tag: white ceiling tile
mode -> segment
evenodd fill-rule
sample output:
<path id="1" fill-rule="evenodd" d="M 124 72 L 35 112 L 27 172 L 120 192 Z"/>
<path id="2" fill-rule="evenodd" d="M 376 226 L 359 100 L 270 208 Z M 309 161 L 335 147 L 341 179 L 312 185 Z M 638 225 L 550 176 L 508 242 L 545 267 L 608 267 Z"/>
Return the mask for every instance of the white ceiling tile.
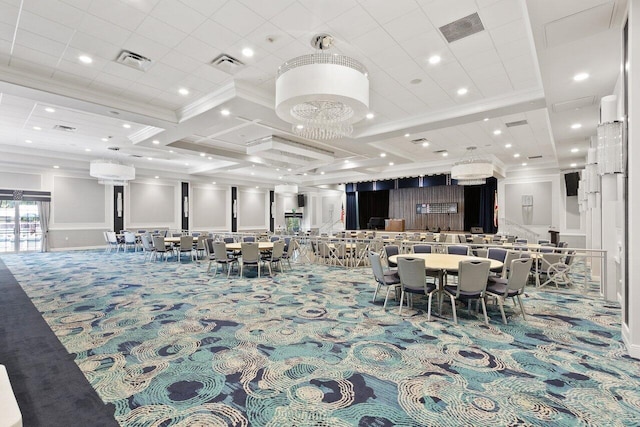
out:
<path id="1" fill-rule="evenodd" d="M 528 80 L 536 77 L 536 73 L 535 62 L 529 53 L 503 61 L 505 69 L 510 76 L 512 80 Z"/>
<path id="2" fill-rule="evenodd" d="M 13 26 L 15 28 L 17 20 L 19 9 L 18 7 L 14 6 L 4 3 L 0 3 L 0 22 Z"/>
<path id="3" fill-rule="evenodd" d="M 378 27 L 371 31 L 370 31 L 365 34 L 354 39 L 352 45 L 360 49 L 366 56 L 373 56 L 389 49 L 393 49 L 397 44 L 389 34 L 380 27 Z"/>
<path id="4" fill-rule="evenodd" d="M 410 59 L 402 62 L 397 62 L 393 64 L 389 64 L 385 69 L 387 73 L 400 83 L 404 85 L 415 79 L 424 79 L 428 77 L 422 68 L 417 65 L 413 60 Z"/>
<path id="5" fill-rule="evenodd" d="M 107 2 L 99 1 L 95 1 L 89 6 L 88 13 L 129 30 L 134 31 L 145 18 L 145 13 L 120 1 L 111 1 Z"/>
<path id="6" fill-rule="evenodd" d="M 10 42 L 12 42 L 14 34 L 14 26 L 0 22 L 0 40 L 4 40 Z"/>
<path id="7" fill-rule="evenodd" d="M 81 53 L 87 54 L 93 57 L 98 56 L 105 59 L 112 60 L 116 59 L 121 49 L 119 46 L 106 42 L 84 32 L 76 32 L 70 42 L 68 47 L 72 47 L 76 52 L 71 53 L 68 48 L 65 54 L 65 58 L 70 61 L 73 56 L 73 61 L 77 60 L 77 51 L 81 51 Z"/>
<path id="8" fill-rule="evenodd" d="M 332 31 L 337 37 L 347 42 L 352 39 L 372 30 L 378 26 L 378 24 L 361 6 L 357 6 L 350 9 L 333 19 L 327 22 Z"/>
<path id="9" fill-rule="evenodd" d="M 387 31 L 396 41 L 401 42 L 408 39 L 413 39 L 421 36 L 422 34 L 434 31 L 434 28 L 429 20 L 422 10 L 415 10 L 411 12 L 395 19 L 387 23 L 384 27 Z"/>
<path id="10" fill-rule="evenodd" d="M 103 40 L 118 46 L 122 46 L 131 35 L 131 31 L 93 15 L 87 14 L 78 28 L 78 32 L 83 32 L 97 38 L 98 39 Z"/>
<path id="11" fill-rule="evenodd" d="M 508 76 L 504 67 L 503 63 L 496 63 L 482 67 L 471 70 L 469 70 L 469 74 L 472 79 L 481 81 L 485 80 L 494 79 L 508 79 Z"/>
<path id="12" fill-rule="evenodd" d="M 452 62 L 444 64 L 440 64 L 440 66 L 429 69 L 428 72 L 429 76 L 437 83 L 439 83 L 444 80 L 455 80 L 459 81 L 461 85 L 468 79 L 468 75 L 465 69 L 457 62 Z"/>
<path id="13" fill-rule="evenodd" d="M 177 86 L 186 78 L 187 73 L 169 66 L 162 63 L 156 63 L 137 80 L 152 87 L 163 89 L 169 86 L 176 86 L 176 92 L 177 90 Z M 177 92 L 175 96 L 178 96 Z"/>
<path id="14" fill-rule="evenodd" d="M 467 55 L 472 55 L 481 52 L 495 49 L 491 37 L 487 31 L 482 31 L 454 42 L 449 45 L 451 50 L 457 58 L 461 58 Z"/>
<path id="15" fill-rule="evenodd" d="M 475 85 L 477 86 L 479 91 L 487 98 L 506 94 L 513 91 L 513 87 L 508 79 L 494 79 L 487 81 L 482 81 L 474 80 Z"/>
<path id="16" fill-rule="evenodd" d="M 528 39 L 519 38 L 521 39 L 516 39 L 509 43 L 497 46 L 497 50 L 500 58 L 504 61 L 509 60 L 527 53 L 530 52 L 530 44 Z"/>
<path id="17" fill-rule="evenodd" d="M 197 77 L 210 81 L 217 84 L 224 85 L 232 80 L 232 76 L 208 64 L 201 66 L 191 74 Z"/>
<path id="18" fill-rule="evenodd" d="M 79 76 L 75 74 L 64 72 L 65 71 L 56 70 L 54 74 L 52 79 L 66 84 L 70 84 L 74 86 L 85 88 L 90 86 L 92 79 Z"/>
<path id="19" fill-rule="evenodd" d="M 151 16 L 152 16 L 169 25 L 189 34 L 191 33 L 205 21 L 206 17 L 195 10 L 188 7 L 174 0 L 161 0 L 151 12 Z"/>
<path id="20" fill-rule="evenodd" d="M 186 38 L 187 34 L 173 27 L 167 25 L 163 22 L 149 15 L 140 25 L 137 30 L 136 33 L 142 36 L 153 40 L 165 46 L 172 48 L 176 46 Z"/>
<path id="21" fill-rule="evenodd" d="M 240 3 L 236 2 L 228 2 L 212 15 L 212 19 L 227 28 L 242 36 L 246 36 L 253 31 L 260 25 L 265 22 L 265 19 Z"/>
<path id="22" fill-rule="evenodd" d="M 128 0 L 119 0 L 125 2 L 129 4 L 139 10 L 145 13 L 147 13 L 151 12 L 156 5 L 157 5 L 159 0 L 136 0 L 132 1 Z"/>
<path id="23" fill-rule="evenodd" d="M 294 39 L 301 40 L 308 44 L 320 23 L 317 20 L 307 9 L 297 2 L 295 2 L 281 12 L 270 19 L 271 22 L 276 26 L 289 33 Z"/>
<path id="24" fill-rule="evenodd" d="M 239 42 L 242 38 L 240 35 L 228 29 L 216 22 L 210 19 L 208 19 L 200 25 L 192 34 L 192 35 L 210 46 L 216 47 L 218 51 L 216 55 L 225 51 L 231 46 Z"/>
<path id="25" fill-rule="evenodd" d="M 371 14 L 376 21 L 382 24 L 389 22 L 398 17 L 406 14 L 418 8 L 418 3 L 414 0 L 394 0 L 393 2 L 386 0 L 360 0 L 360 4 Z"/>
<path id="26" fill-rule="evenodd" d="M 262 51 L 267 52 L 275 52 L 283 48 L 294 41 L 293 37 L 270 22 L 265 22 L 252 32 L 246 36 L 246 40 L 258 55 L 265 55 Z"/>
<path id="27" fill-rule="evenodd" d="M 437 28 L 477 12 L 477 6 L 474 0 L 457 0 L 453 2 L 449 0 L 437 0 L 427 4 L 421 4 L 422 8 L 425 12 L 434 26 Z"/>
<path id="28" fill-rule="evenodd" d="M 495 50 L 488 50 L 486 51 L 480 51 L 477 53 L 470 55 L 463 56 L 460 60 L 461 65 L 463 66 L 465 70 L 469 73 L 474 69 L 501 62 L 500 56 L 496 52 Z"/>
<path id="29" fill-rule="evenodd" d="M 187 73 L 191 73 L 200 67 L 203 63 L 183 54 L 176 50 L 172 50 L 162 57 L 159 62 L 174 68 L 183 70 Z"/>
<path id="30" fill-rule="evenodd" d="M 47 54 L 33 49 L 18 45 L 16 45 L 14 49 L 13 56 L 11 60 L 11 68 L 15 68 L 36 73 L 40 76 L 50 77 L 54 71 L 59 58 Z"/>
<path id="31" fill-rule="evenodd" d="M 91 3 L 94 0 L 62 0 L 62 2 L 77 8 L 81 10 L 86 11 L 89 7 Z"/>
<path id="32" fill-rule="evenodd" d="M 207 44 L 193 37 L 188 37 L 173 50 L 190 57 L 201 63 L 205 63 L 210 64 L 215 57 L 222 53 L 220 49 Z"/>
<path id="33" fill-rule="evenodd" d="M 399 65 L 406 64 L 414 64 L 415 66 L 415 61 L 412 60 L 410 56 L 403 51 L 398 49 L 387 49 L 381 51 L 374 55 L 369 55 L 368 59 L 376 64 L 381 68 L 385 69 L 389 67 L 395 67 Z"/>
<path id="34" fill-rule="evenodd" d="M 66 46 L 65 44 L 31 32 L 19 29 L 16 38 L 16 44 L 22 46 L 45 53 L 51 56 L 60 57 L 64 51 Z"/>
<path id="35" fill-rule="evenodd" d="M 134 33 L 129 38 L 123 46 L 123 48 L 130 51 L 146 57 L 153 61 L 155 61 L 167 54 L 171 49 L 158 43 L 153 40 Z"/>
<path id="36" fill-rule="evenodd" d="M 227 2 L 227 0 L 180 0 L 180 2 L 191 8 L 195 10 L 204 16 L 209 17 Z"/>
<path id="37" fill-rule="evenodd" d="M 57 67 L 57 71 L 58 70 L 81 77 L 87 79 L 92 80 L 96 78 L 100 74 L 101 70 L 93 67 L 88 67 L 85 65 L 78 62 L 69 61 L 61 60 Z"/>
<path id="38" fill-rule="evenodd" d="M 311 12 L 318 21 L 324 23 L 334 19 L 357 5 L 356 0 L 323 0 L 321 3 L 316 0 L 299 0 L 300 3 Z"/>
<path id="39" fill-rule="evenodd" d="M 143 71 L 138 70 L 128 66 L 118 63 L 114 61 L 111 61 L 104 64 L 102 71 L 105 73 L 128 80 L 135 81 L 140 78 Z"/>
<path id="40" fill-rule="evenodd" d="M 54 21 L 62 25 L 70 27 L 77 27 L 83 18 L 84 15 L 84 11 L 57 0 L 31 0 L 24 3 L 23 11 L 25 10 Z"/>
<path id="41" fill-rule="evenodd" d="M 134 83 L 134 81 L 130 79 L 123 78 L 112 74 L 105 73 L 103 72 L 97 76 L 92 83 L 91 86 L 104 90 L 105 89 L 111 89 L 108 91 L 112 92 L 116 90 L 122 90 L 128 87 Z"/>
<path id="42" fill-rule="evenodd" d="M 260 16 L 268 20 L 277 15 L 297 0 L 272 0 L 266 1 L 244 0 L 240 0 L 240 2 Z"/>
<path id="43" fill-rule="evenodd" d="M 519 1 L 507 0 L 502 0 L 488 6 L 485 8 L 480 9 L 479 14 L 482 21 L 486 29 L 493 29 L 518 19 L 522 17 L 523 9 L 523 3 Z"/>
<path id="44" fill-rule="evenodd" d="M 59 24 L 53 21 L 27 11 L 23 11 L 21 15 L 19 29 L 27 29 L 31 32 L 55 41 L 67 44 L 74 32 L 72 28 Z"/>
<path id="45" fill-rule="evenodd" d="M 515 40 L 524 38 L 528 39 L 527 25 L 525 24 L 524 19 L 520 18 L 506 24 L 490 30 L 488 30 L 495 45 L 498 46 L 509 43 Z"/>
<path id="46" fill-rule="evenodd" d="M 294 40 L 293 42 L 275 52 L 275 55 L 279 57 L 284 61 L 303 55 L 313 53 L 314 51 L 310 44 L 306 44 L 298 40 Z"/>
<path id="47" fill-rule="evenodd" d="M 209 93 L 214 91 L 221 86 L 208 80 L 194 76 L 195 75 L 189 74 L 182 82 L 184 87 L 185 87 L 191 91 L 192 89 L 203 93 Z"/>

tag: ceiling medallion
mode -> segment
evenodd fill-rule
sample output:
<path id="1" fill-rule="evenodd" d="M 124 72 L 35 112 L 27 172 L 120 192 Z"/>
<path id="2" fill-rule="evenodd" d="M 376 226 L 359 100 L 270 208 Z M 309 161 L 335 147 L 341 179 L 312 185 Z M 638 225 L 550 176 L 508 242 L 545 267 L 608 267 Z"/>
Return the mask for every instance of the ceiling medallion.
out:
<path id="1" fill-rule="evenodd" d="M 293 133 L 305 138 L 328 140 L 351 136 L 353 130 L 353 124 L 363 119 L 369 110 L 369 83 L 367 69 L 359 62 L 345 55 L 323 53 L 333 45 L 333 37 L 327 34 L 318 34 L 312 38 L 311 44 L 317 49 L 316 53 L 300 56 L 287 61 L 279 67 L 276 82 L 276 113 L 283 120 L 291 124 Z"/>

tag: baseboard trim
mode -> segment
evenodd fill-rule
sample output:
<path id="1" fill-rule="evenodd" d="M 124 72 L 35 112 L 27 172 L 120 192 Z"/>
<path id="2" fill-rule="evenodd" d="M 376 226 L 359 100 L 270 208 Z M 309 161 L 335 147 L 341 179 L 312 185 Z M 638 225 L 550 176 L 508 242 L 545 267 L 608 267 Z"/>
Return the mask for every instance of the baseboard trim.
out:
<path id="1" fill-rule="evenodd" d="M 630 332 L 626 324 L 622 324 L 622 339 L 627 349 L 628 355 L 635 359 L 640 359 L 640 345 L 635 344 L 631 343 L 630 338 Z"/>

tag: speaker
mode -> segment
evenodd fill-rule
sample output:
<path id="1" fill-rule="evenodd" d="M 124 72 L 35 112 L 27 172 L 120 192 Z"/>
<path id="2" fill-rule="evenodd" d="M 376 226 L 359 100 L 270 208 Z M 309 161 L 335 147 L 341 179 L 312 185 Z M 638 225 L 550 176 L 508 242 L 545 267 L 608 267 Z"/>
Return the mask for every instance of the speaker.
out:
<path id="1" fill-rule="evenodd" d="M 297 197 L 297 201 L 298 207 L 304 207 L 305 205 L 305 199 L 304 194 L 298 194 Z"/>
<path id="2" fill-rule="evenodd" d="M 566 191 L 566 196 L 578 196 L 578 183 L 580 179 L 580 175 L 579 172 L 572 172 L 564 175 L 565 179 Z"/>

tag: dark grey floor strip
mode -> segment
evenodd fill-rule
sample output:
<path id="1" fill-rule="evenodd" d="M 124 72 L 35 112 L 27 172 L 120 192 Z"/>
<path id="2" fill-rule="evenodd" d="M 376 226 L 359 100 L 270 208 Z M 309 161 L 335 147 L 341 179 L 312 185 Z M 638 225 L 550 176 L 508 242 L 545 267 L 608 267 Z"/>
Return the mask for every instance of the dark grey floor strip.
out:
<path id="1" fill-rule="evenodd" d="M 5 364 L 23 419 L 23 426 L 30 427 L 119 426 L 114 417 L 114 408 L 112 404 L 105 405 L 83 375 L 75 363 L 73 354 L 69 354 L 51 330 L 38 311 L 11 273 L 0 258 L 0 364 Z"/>

